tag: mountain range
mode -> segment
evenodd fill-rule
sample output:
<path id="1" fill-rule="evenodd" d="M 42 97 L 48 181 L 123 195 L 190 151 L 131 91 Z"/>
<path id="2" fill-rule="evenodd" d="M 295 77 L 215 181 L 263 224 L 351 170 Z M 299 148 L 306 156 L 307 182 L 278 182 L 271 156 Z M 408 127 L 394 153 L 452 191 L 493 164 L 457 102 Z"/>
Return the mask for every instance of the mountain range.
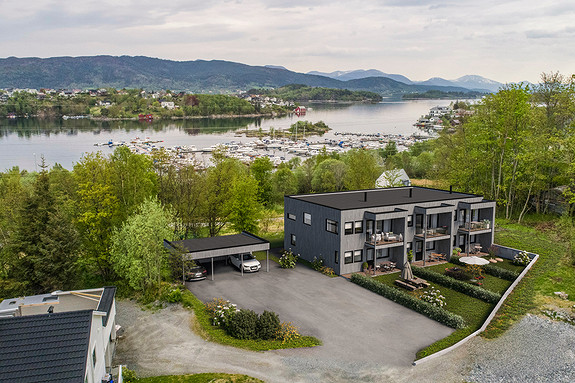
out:
<path id="1" fill-rule="evenodd" d="M 448 80 L 438 77 L 434 77 L 424 81 L 413 81 L 405 76 L 398 74 L 390 74 L 373 69 L 369 70 L 334 71 L 329 73 L 314 71 L 309 72 L 306 74 L 318 75 L 340 80 L 345 81 L 370 77 L 382 77 L 389 78 L 402 83 L 407 84 L 454 87 L 460 87 L 476 91 L 487 92 L 495 92 L 505 84 L 476 75 L 466 75 L 453 80 Z"/>
<path id="2" fill-rule="evenodd" d="M 302 84 L 307 86 L 370 91 L 386 96 L 395 96 L 408 93 L 423 93 L 430 90 L 464 93 L 479 89 L 484 92 L 494 91 L 497 83 L 477 76 L 465 76 L 455 81 L 432 79 L 420 83 L 414 82 L 401 75 L 388 74 L 375 70 L 325 73 L 313 72 L 305 74 L 291 71 L 281 66 L 252 66 L 233 62 L 218 60 L 173 61 L 141 56 L 84 56 L 79 57 L 27 58 L 8 57 L 0 60 L 0 88 L 28 88 L 79 89 L 108 87 L 121 88 L 141 88 L 149 90 L 167 89 L 201 93 L 226 93 L 257 88 L 273 88 L 291 84 Z"/>

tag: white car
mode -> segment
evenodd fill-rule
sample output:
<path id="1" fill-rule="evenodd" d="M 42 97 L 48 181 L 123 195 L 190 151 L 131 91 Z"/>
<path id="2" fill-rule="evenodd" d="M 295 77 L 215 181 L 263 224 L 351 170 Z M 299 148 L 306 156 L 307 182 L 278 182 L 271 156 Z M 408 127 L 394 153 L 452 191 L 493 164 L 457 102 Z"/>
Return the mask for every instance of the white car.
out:
<path id="1" fill-rule="evenodd" d="M 242 255 L 243 257 L 243 272 L 255 272 L 261 270 L 261 263 L 250 254 L 246 253 L 247 254 L 240 254 L 232 255 L 228 257 L 228 261 L 233 265 L 239 270 L 241 271 L 242 263 Z"/>

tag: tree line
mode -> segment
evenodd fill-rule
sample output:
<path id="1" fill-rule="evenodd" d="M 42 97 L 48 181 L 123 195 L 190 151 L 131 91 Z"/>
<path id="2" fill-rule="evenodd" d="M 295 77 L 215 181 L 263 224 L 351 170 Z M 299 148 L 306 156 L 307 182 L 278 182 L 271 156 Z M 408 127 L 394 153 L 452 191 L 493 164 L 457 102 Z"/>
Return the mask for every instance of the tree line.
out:
<path id="1" fill-rule="evenodd" d="M 331 154 L 324 150 L 317 156 L 301 161 L 296 158 L 275 170 L 268 157 L 260 157 L 248 166 L 219 152 L 213 154 L 213 166 L 200 171 L 192 166 L 176 167 L 170 161 L 167 153 L 158 150 L 152 157 L 133 153 L 127 148 L 119 147 L 108 157 L 98 152 L 87 154 L 69 171 L 58 165 L 49 169 L 43 164 L 39 173 L 30 173 L 16 168 L 0 173 L 0 298 L 52 291 L 58 289 L 86 288 L 111 283 L 135 291 L 157 291 L 162 281 L 170 281 L 181 274 L 181 263 L 164 249 L 162 241 L 218 235 L 246 230 L 257 234 L 266 218 L 282 215 L 284 194 L 371 188 L 380 172 L 382 161 L 376 153 L 358 149 L 342 154 Z"/>

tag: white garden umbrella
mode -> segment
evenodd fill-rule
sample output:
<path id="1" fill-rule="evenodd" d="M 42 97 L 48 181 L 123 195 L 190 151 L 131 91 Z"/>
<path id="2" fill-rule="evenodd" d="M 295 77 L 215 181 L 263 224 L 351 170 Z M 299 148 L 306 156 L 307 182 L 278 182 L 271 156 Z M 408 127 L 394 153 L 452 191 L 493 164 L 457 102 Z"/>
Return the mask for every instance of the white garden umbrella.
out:
<path id="1" fill-rule="evenodd" d="M 475 256 L 465 256 L 467 257 L 462 257 L 458 260 L 466 264 L 473 265 L 484 265 L 489 264 L 489 261 L 483 258 L 482 258 Z"/>

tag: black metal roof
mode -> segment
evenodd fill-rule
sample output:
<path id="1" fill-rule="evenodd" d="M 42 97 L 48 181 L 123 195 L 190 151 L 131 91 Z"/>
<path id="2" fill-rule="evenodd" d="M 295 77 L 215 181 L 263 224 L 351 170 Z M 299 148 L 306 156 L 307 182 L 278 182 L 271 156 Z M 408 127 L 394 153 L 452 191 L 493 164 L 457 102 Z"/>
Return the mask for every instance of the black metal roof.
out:
<path id="1" fill-rule="evenodd" d="M 339 192 L 312 194 L 287 196 L 287 198 L 292 198 L 323 206 L 333 208 L 339 210 L 348 210 L 378 207 L 431 202 L 479 197 L 476 195 L 429 188 L 417 187 L 408 187 L 386 188 Z"/>
<path id="2" fill-rule="evenodd" d="M 100 299 L 100 301 L 96 311 L 105 312 L 106 314 L 102 319 L 103 327 L 107 326 L 109 315 L 114 299 L 116 291 L 116 287 L 112 286 L 105 286 Z"/>
<path id="3" fill-rule="evenodd" d="M 239 234 L 214 237 L 200 238 L 189 239 L 178 241 L 166 241 L 174 248 L 182 247 L 185 251 L 189 253 L 229 248 L 264 244 L 270 242 L 247 232 L 243 232 Z"/>
<path id="4" fill-rule="evenodd" d="M 37 383 L 46 382 L 55 383 L 84 382 L 84 378 L 88 353 L 92 315 L 92 310 L 77 311 L 7 318 L 0 319 L 0 383 L 14 382 L 25 383 Z"/>

